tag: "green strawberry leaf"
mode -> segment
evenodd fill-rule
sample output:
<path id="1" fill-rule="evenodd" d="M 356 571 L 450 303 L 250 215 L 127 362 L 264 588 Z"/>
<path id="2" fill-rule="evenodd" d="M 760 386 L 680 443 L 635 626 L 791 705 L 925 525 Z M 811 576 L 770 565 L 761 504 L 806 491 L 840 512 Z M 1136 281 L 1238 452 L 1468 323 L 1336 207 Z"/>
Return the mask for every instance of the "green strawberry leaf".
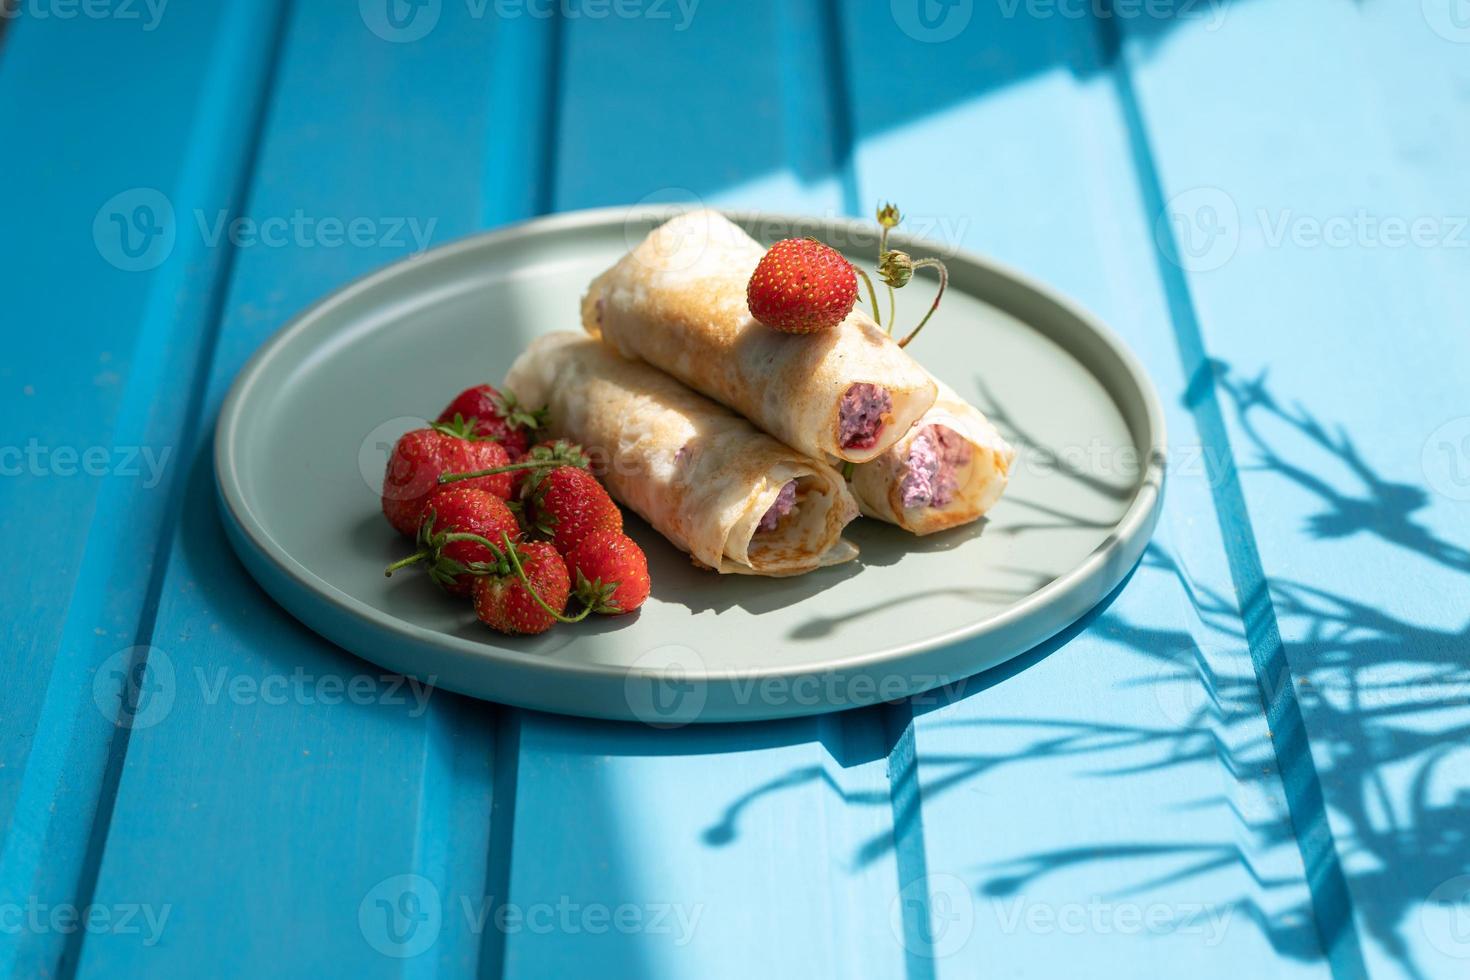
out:
<path id="1" fill-rule="evenodd" d="M 600 578 L 589 581 L 582 571 L 578 568 L 576 588 L 573 593 L 577 599 L 597 613 L 617 613 L 622 611 L 620 604 L 613 600 L 613 596 L 619 586 L 620 582 L 603 583 Z"/>
<path id="2" fill-rule="evenodd" d="M 544 428 L 549 420 L 549 407 L 528 411 L 520 407 L 516 397 L 513 393 L 506 392 L 493 399 L 493 405 L 506 424 L 512 428 L 523 428 L 534 431 Z"/>
<path id="3" fill-rule="evenodd" d="M 591 460 L 580 445 L 566 440 L 558 440 L 550 446 L 540 445 L 532 447 L 527 455 L 530 462 L 546 464 L 548 469 L 533 471 L 533 476 L 539 477 L 557 466 L 570 466 L 582 469 L 590 469 Z M 536 485 L 539 486 L 539 478 Z"/>
<path id="4" fill-rule="evenodd" d="M 466 418 L 457 412 L 452 421 L 446 422 L 436 422 L 430 423 L 430 427 L 439 433 L 470 442 L 499 442 L 498 438 L 493 435 L 483 435 L 477 432 L 476 425 L 478 420 L 474 417 Z"/>

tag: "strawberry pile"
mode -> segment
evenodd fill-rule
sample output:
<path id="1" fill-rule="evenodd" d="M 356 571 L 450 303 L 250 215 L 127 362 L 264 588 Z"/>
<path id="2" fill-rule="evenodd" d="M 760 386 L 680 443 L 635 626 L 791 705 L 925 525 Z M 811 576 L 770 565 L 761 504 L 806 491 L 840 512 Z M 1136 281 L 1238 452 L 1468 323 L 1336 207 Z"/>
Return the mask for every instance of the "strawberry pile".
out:
<path id="1" fill-rule="evenodd" d="M 639 546 L 624 534 L 622 513 L 590 469 L 591 460 L 581 447 L 565 441 L 532 442 L 546 423 L 546 411 L 525 411 L 511 395 L 482 384 L 457 395 L 435 423 L 402 436 L 390 454 L 382 492 L 382 511 L 393 528 L 414 540 L 417 550 L 387 568 L 388 576 L 403 568 L 422 567 L 436 585 L 452 596 L 472 598 L 477 618 L 499 632 L 515 635 L 541 634 L 560 622 L 573 623 L 592 615 L 622 615 L 638 610 L 650 594 L 647 560 Z"/>

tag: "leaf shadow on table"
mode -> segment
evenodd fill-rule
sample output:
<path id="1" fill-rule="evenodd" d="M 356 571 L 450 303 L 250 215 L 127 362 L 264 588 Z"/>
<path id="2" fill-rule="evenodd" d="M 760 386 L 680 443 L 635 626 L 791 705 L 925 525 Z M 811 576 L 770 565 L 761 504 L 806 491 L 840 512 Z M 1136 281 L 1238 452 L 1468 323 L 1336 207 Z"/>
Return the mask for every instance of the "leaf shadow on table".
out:
<path id="1" fill-rule="evenodd" d="M 974 731 L 977 744 L 1003 746 L 995 751 L 920 757 L 919 795 L 925 806 L 962 787 L 973 791 L 1002 768 L 1045 766 L 1065 759 L 1072 772 L 1101 779 L 1219 764 L 1234 783 L 1226 793 L 1199 797 L 1187 809 L 1229 807 L 1242 826 L 1239 840 L 1121 840 L 1102 846 L 1053 849 L 971 868 L 976 895 L 998 900 L 1021 897 L 1042 878 L 1103 867 L 1113 899 L 1196 882 L 1219 870 L 1243 866 L 1251 886 L 1228 908 L 1256 925 L 1278 954 L 1306 962 L 1322 960 L 1322 936 L 1357 927 L 1409 977 L 1428 977 L 1419 916 L 1438 905 L 1470 904 L 1470 895 L 1444 897 L 1443 887 L 1470 873 L 1470 780 L 1466 780 L 1470 722 L 1470 622 L 1464 601 L 1445 607 L 1466 621 L 1425 625 L 1377 603 L 1308 582 L 1273 577 L 1268 588 L 1288 649 L 1290 676 L 1258 679 L 1250 661 L 1237 600 L 1196 582 L 1163 545 L 1151 545 L 1137 574 L 1175 579 L 1198 617 L 1193 627 L 1144 623 L 1106 605 L 1062 638 L 980 678 L 940 706 L 971 698 L 1049 655 L 1082 631 L 1139 659 L 1142 666 L 1123 687 L 1146 687 L 1156 699 L 1185 698 L 1158 724 L 1106 724 L 1066 716 L 933 719 L 928 724 Z M 1304 406 L 1283 407 L 1262 376 L 1243 380 L 1216 362 L 1211 375 L 1255 456 L 1244 469 L 1306 490 L 1321 507 L 1308 515 L 1303 532 L 1313 542 L 1363 535 L 1398 552 L 1393 567 L 1426 563 L 1432 572 L 1470 575 L 1464 547 L 1433 529 L 1422 514 L 1433 501 L 1423 488 L 1383 477 L 1345 431 L 1332 432 Z M 1239 807 L 1240 796 L 1279 800 L 1283 782 L 1261 704 L 1285 695 L 1297 698 L 1323 785 L 1335 843 L 1359 926 L 1327 917 L 1353 913 L 1321 908 L 1297 873 L 1275 873 L 1301 864 L 1291 818 L 1283 811 L 1266 820 Z M 765 798 L 806 782 L 832 778 L 812 767 L 740 793 L 705 831 L 706 844 L 720 847 L 738 836 L 741 816 Z M 905 827 L 863 843 L 850 860 L 858 868 L 893 850 Z M 891 806 L 890 794 L 848 795 L 856 805 Z M 1321 867 L 1307 867 L 1307 879 L 1320 880 Z M 1263 870 L 1254 858 L 1273 854 Z"/>
<path id="2" fill-rule="evenodd" d="M 1199 640 L 1191 630 L 1150 628 L 1113 616 L 1111 635 L 1132 653 L 1175 665 L 1177 681 L 1199 680 L 1206 698 L 1179 726 L 1103 728 L 1056 718 L 1056 733 L 1032 745 L 1026 756 L 1099 756 L 1128 747 L 1151 746 L 1164 754 L 1150 767 L 1163 770 L 1216 757 L 1228 743 L 1228 769 L 1241 784 L 1274 784 L 1278 778 L 1276 753 L 1262 725 L 1262 703 L 1294 688 L 1326 792 L 1338 855 L 1346 860 L 1349 891 L 1368 936 L 1410 976 L 1424 976 L 1415 954 L 1413 914 L 1447 881 L 1470 871 L 1470 789 L 1448 763 L 1470 733 L 1469 620 L 1458 628 L 1418 624 L 1372 603 L 1311 584 L 1278 577 L 1269 582 L 1271 598 L 1288 644 L 1292 676 L 1258 679 L 1246 664 L 1226 676 L 1200 655 Z M 1304 532 L 1315 541 L 1365 535 L 1461 574 L 1465 550 L 1414 517 L 1431 502 L 1423 488 L 1386 479 L 1370 465 L 1345 431 L 1334 434 L 1300 404 L 1286 410 L 1270 392 L 1265 376 L 1241 381 L 1222 363 L 1213 364 L 1212 374 L 1256 456 L 1246 469 L 1268 473 L 1309 492 L 1322 507 L 1307 518 Z M 1139 841 L 1102 848 L 1043 852 L 998 866 L 978 885 L 983 895 L 1012 895 L 1043 876 L 1101 861 L 1112 865 L 1123 895 L 1161 883 L 1155 878 L 1125 884 L 1131 859 L 1171 855 L 1179 860 L 1168 880 L 1188 881 L 1242 859 L 1235 844 L 1167 844 Z M 1257 923 L 1278 952 L 1307 960 L 1321 955 L 1312 920 L 1323 912 L 1308 900 L 1267 911 L 1245 897 L 1237 907 Z M 1171 556 L 1155 547 L 1144 564 L 1176 577 L 1190 593 L 1200 618 L 1244 649 L 1235 600 L 1192 584 Z M 1297 847 L 1289 821 L 1279 820 L 1251 828 L 1263 849 Z M 1299 881 L 1256 880 L 1262 894 L 1298 887 Z M 986 719 L 985 725 L 1035 725 L 1034 719 Z M 1318 925 L 1319 933 L 1352 927 L 1337 921 Z"/>

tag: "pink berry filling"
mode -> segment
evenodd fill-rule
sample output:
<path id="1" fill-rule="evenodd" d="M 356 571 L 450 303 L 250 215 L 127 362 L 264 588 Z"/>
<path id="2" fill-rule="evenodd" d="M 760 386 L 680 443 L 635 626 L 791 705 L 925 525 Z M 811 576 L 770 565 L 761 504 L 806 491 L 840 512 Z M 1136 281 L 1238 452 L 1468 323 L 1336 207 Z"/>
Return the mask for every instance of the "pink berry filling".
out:
<path id="1" fill-rule="evenodd" d="M 785 484 L 780 491 L 775 501 L 762 518 L 758 526 L 758 532 L 768 532 L 776 529 L 781 519 L 791 512 L 796 506 L 797 485 L 795 479 Z"/>
<path id="2" fill-rule="evenodd" d="M 906 509 L 921 507 L 942 507 L 951 502 L 958 487 L 957 471 L 972 460 L 971 444 L 949 428 L 938 425 L 930 425 L 923 429 L 911 444 L 900 488 L 902 505 Z"/>
<path id="3" fill-rule="evenodd" d="M 844 449 L 866 450 L 873 447 L 886 422 L 891 418 L 892 398 L 888 390 L 869 383 L 858 383 L 849 387 L 842 397 L 839 407 L 839 444 Z"/>

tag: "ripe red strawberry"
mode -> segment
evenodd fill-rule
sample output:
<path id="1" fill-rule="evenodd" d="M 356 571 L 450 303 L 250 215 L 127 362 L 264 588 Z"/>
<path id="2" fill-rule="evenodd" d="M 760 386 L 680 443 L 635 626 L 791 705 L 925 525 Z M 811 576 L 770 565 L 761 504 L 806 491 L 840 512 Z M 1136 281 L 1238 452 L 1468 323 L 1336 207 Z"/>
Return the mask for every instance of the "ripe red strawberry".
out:
<path id="1" fill-rule="evenodd" d="M 451 422 L 457 417 L 473 423 L 475 433 L 481 437 L 494 439 L 503 445 L 512 459 L 519 457 L 527 451 L 533 433 L 545 424 L 545 410 L 527 411 L 519 406 L 513 394 L 502 394 L 487 383 L 462 391 L 439 416 L 439 422 Z"/>
<path id="2" fill-rule="evenodd" d="M 621 532 L 601 531 L 589 534 L 565 556 L 576 597 L 596 613 L 614 615 L 632 613 L 648 599 L 651 585 L 646 557 L 637 544 Z"/>
<path id="3" fill-rule="evenodd" d="M 857 279 L 853 266 L 837 251 L 813 239 L 787 239 L 776 243 L 760 261 L 748 285 L 747 298 L 750 312 L 761 323 L 781 332 L 801 334 L 828 330 L 841 323 L 851 312 L 857 300 Z"/>
<path id="4" fill-rule="evenodd" d="M 504 534 L 515 540 L 520 536 L 520 529 L 515 516 L 500 497 L 466 484 L 459 484 L 439 490 L 431 495 L 426 505 L 418 536 L 419 551 L 386 569 L 388 576 L 398 569 L 427 561 L 430 577 L 449 594 L 469 597 L 475 576 L 471 569 L 478 564 L 493 563 L 499 558 L 499 551 L 488 547 L 486 542 L 500 543 Z"/>
<path id="5" fill-rule="evenodd" d="M 522 491 L 523 514 L 528 526 L 549 537 L 559 553 L 565 555 L 591 532 L 605 530 L 622 531 L 622 514 L 600 483 L 587 470 L 564 465 L 548 470 L 532 470 Z"/>
<path id="6" fill-rule="evenodd" d="M 562 616 L 570 594 L 569 578 L 563 559 L 550 544 L 545 542 L 522 542 L 513 545 L 515 561 L 510 561 L 511 552 L 507 551 L 492 574 L 477 578 L 472 586 L 477 618 L 497 631 L 509 634 L 540 634 L 567 617 Z"/>
<path id="7" fill-rule="evenodd" d="M 509 464 L 510 456 L 498 442 L 476 439 L 458 441 L 452 446 L 450 454 L 446 461 L 446 471 L 459 471 L 496 469 Z M 503 500 L 510 500 L 514 481 L 509 474 L 493 474 L 466 481 L 463 485 L 483 490 Z"/>
<path id="8" fill-rule="evenodd" d="M 434 422 L 430 427 L 409 432 L 399 439 L 388 460 L 382 492 L 382 509 L 389 522 L 403 534 L 416 537 L 428 499 L 439 487 L 438 478 L 441 474 L 494 468 L 508 464 L 509 458 L 504 448 L 496 442 L 473 437 L 467 426 Z M 499 474 L 467 481 L 466 485 L 481 489 L 504 499 L 510 498 L 512 482 L 508 474 Z"/>

